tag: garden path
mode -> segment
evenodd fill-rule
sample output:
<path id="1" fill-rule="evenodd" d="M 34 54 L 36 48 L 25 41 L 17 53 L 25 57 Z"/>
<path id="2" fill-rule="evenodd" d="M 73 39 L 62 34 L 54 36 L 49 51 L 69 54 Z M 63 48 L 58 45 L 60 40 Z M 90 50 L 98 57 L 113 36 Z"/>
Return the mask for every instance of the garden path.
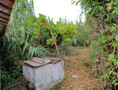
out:
<path id="1" fill-rule="evenodd" d="M 66 72 L 68 79 L 70 83 L 71 89 L 74 90 L 99 90 L 100 85 L 99 84 L 99 79 L 97 78 L 96 77 L 93 71 L 92 70 L 90 63 L 89 54 L 89 49 L 87 48 L 78 48 L 79 51 L 77 55 L 73 56 L 74 55 L 68 56 L 63 56 L 65 65 Z M 65 79 L 62 83 L 58 84 L 55 88 L 55 90 L 69 90 L 68 84 L 67 83 Z"/>

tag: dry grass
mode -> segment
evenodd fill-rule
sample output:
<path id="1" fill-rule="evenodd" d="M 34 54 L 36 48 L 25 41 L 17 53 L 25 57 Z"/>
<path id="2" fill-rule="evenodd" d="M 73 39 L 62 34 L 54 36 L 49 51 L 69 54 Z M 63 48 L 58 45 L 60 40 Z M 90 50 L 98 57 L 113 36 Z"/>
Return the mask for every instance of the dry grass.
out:
<path id="1" fill-rule="evenodd" d="M 99 81 L 96 77 L 94 73 L 92 73 L 91 65 L 90 65 L 88 56 L 89 54 L 89 49 L 87 48 L 73 48 L 73 50 L 71 50 L 72 52 L 70 53 L 72 53 L 74 49 L 75 51 L 75 49 L 78 50 L 79 53 L 75 56 L 74 55 L 68 56 L 63 56 L 64 62 L 65 64 L 66 74 L 69 80 L 72 90 L 101 90 L 100 88 Z M 54 90 L 69 90 L 69 88 L 66 81 L 65 80 L 54 88 L 56 89 Z M 80 78 L 72 78 L 72 76 L 73 74 L 78 76 Z"/>

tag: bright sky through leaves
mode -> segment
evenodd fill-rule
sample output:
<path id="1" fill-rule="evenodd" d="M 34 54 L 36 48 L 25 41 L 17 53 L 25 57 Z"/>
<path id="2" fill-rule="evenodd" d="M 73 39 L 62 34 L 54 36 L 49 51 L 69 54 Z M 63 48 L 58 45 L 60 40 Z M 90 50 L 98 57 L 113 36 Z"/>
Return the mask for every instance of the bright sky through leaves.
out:
<path id="1" fill-rule="evenodd" d="M 43 14 L 50 17 L 54 19 L 55 23 L 58 19 L 59 20 L 60 17 L 64 19 L 66 17 L 67 20 L 75 22 L 75 21 L 79 21 L 80 17 L 81 19 L 80 15 L 81 11 L 82 11 L 79 5 L 77 6 L 71 4 L 71 0 L 34 0 L 34 7 L 36 16 L 38 16 L 39 12 L 41 14 Z M 86 20 L 85 19 L 84 15 L 83 17 L 82 15 L 82 21 Z"/>

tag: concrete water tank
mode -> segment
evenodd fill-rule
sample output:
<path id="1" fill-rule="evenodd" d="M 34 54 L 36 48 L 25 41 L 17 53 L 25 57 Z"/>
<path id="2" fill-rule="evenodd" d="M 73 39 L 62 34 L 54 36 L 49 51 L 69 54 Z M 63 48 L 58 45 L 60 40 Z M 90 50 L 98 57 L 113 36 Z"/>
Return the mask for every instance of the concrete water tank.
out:
<path id="1" fill-rule="evenodd" d="M 23 75 L 30 84 L 32 86 L 36 89 L 34 90 L 46 90 L 51 88 L 55 85 L 59 83 L 63 80 L 65 76 L 64 77 L 64 72 L 62 67 L 61 62 L 59 59 L 55 58 L 50 58 L 52 59 L 46 58 L 35 58 L 37 57 L 33 58 L 32 60 L 26 61 L 23 62 Z M 64 65 L 63 59 L 62 61 L 63 65 Z"/>

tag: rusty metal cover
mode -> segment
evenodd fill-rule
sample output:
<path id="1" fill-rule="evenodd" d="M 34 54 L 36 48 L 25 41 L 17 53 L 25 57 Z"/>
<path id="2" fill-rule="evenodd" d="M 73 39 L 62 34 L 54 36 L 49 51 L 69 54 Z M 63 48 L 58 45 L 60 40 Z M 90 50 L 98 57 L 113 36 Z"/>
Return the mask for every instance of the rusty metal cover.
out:
<path id="1" fill-rule="evenodd" d="M 0 0 L 0 39 L 3 35 L 4 36 L 7 25 L 9 20 L 12 9 L 12 8 L 14 4 L 14 1 L 16 0 Z"/>
<path id="2" fill-rule="evenodd" d="M 35 67 L 39 67 L 47 64 L 51 62 L 52 61 L 48 58 L 43 58 L 33 57 L 35 58 L 31 58 L 33 59 L 28 61 L 23 61 L 23 64 L 30 65 L 28 66 Z"/>
<path id="3" fill-rule="evenodd" d="M 43 66 L 50 63 L 53 64 L 54 64 L 60 61 L 59 59 L 55 58 L 41 58 L 33 57 L 35 58 L 31 58 L 33 59 L 28 61 L 23 61 L 23 66 L 25 64 L 29 66 L 34 67 L 34 68 Z"/>

